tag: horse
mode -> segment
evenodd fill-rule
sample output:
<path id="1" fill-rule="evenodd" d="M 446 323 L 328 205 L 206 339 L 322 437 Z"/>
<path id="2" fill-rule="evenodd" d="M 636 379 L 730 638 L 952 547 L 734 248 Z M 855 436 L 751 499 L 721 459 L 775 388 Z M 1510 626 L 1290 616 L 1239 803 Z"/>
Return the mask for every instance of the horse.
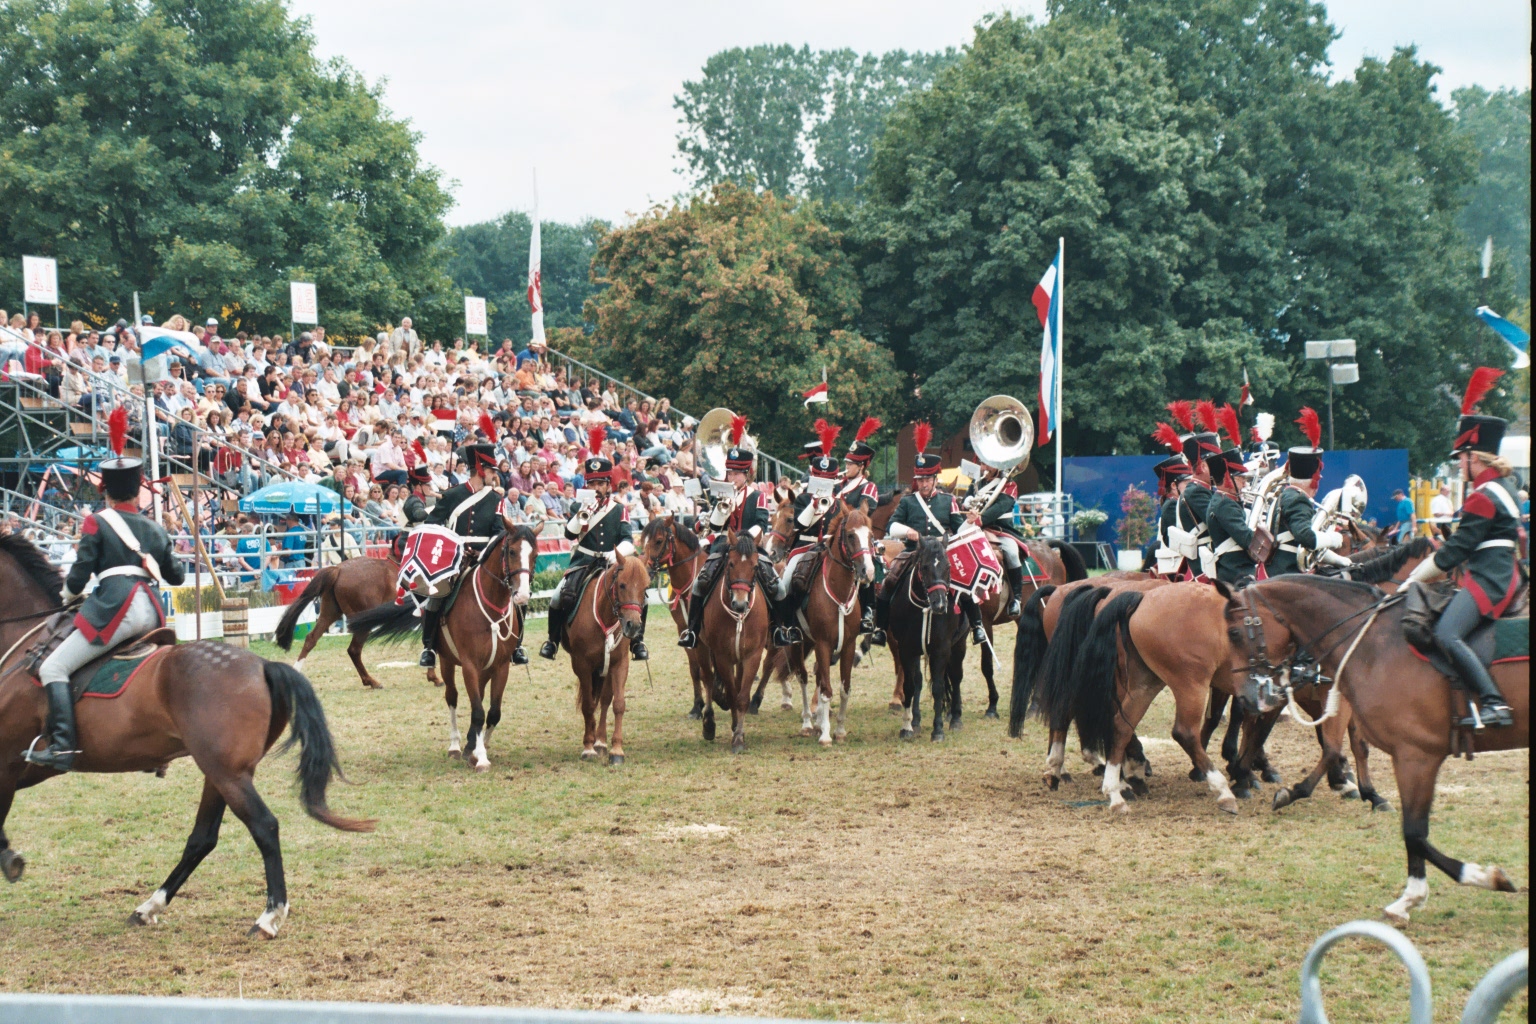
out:
<path id="1" fill-rule="evenodd" d="M 302 672 L 308 656 L 331 625 L 343 616 L 348 618 L 391 601 L 395 593 L 399 564 L 395 559 L 358 557 L 318 570 L 297 598 L 287 606 L 276 630 L 274 641 L 284 651 L 290 651 L 299 617 L 314 602 L 319 602 L 318 616 L 303 644 L 293 668 Z M 382 685 L 365 667 L 361 655 L 369 634 L 365 631 L 353 633 L 347 652 L 363 685 L 368 688 L 380 689 Z M 435 684 L 441 685 L 434 670 L 430 674 Z"/>
<path id="2" fill-rule="evenodd" d="M 626 705 L 625 692 L 630 661 L 629 644 L 622 641 L 639 636 L 643 629 L 643 611 L 651 576 L 644 558 L 614 551 L 612 563 L 589 582 L 569 616 L 562 644 L 570 654 L 572 667 L 578 682 L 578 700 L 584 720 L 581 760 L 592 761 L 606 753 L 610 766 L 617 767 L 625 762 L 622 737 L 622 723 Z M 614 718 L 611 748 L 607 736 L 607 715 L 611 706 Z"/>
<path id="3" fill-rule="evenodd" d="M 292 732 L 279 754 L 296 743 L 301 747 L 297 770 L 300 804 L 308 815 L 331 827 L 350 832 L 371 831 L 375 822 L 342 817 L 328 809 L 325 792 L 332 776 L 340 777 L 340 766 L 324 712 L 310 682 L 293 667 L 217 641 L 174 644 L 174 633 L 162 628 L 143 639 L 162 646 L 141 663 L 120 697 L 81 701 L 76 708 L 80 752 L 73 763 L 75 772 L 113 773 L 158 771 L 177 758 L 191 756 L 205 778 L 195 824 L 179 863 L 156 891 L 129 916 L 129 925 L 153 925 L 204 858 L 215 848 L 226 806 L 245 824 L 265 862 L 267 904 L 248 934 L 275 939 L 289 912 L 277 819 L 254 788 L 255 768 L 289 725 Z M 0 634 L 6 653 L 0 660 L 0 872 L 12 883 L 22 878 L 26 860 L 10 847 L 3 828 L 16 792 L 60 774 L 25 762 L 23 757 L 46 718 L 44 693 L 21 668 L 26 656 L 25 644 L 60 607 L 61 575 L 35 546 L 17 534 L 0 537 L 0 586 L 8 596 Z"/>
<path id="4" fill-rule="evenodd" d="M 1404 603 L 1369 584 L 1317 576 L 1285 575 L 1234 592 L 1225 590 L 1223 614 L 1228 628 L 1228 667 L 1244 710 L 1257 714 L 1280 707 L 1284 695 L 1273 682 L 1305 650 L 1335 682 L 1369 743 L 1391 756 L 1402 808 L 1402 832 L 1408 860 L 1408 878 L 1402 896 L 1384 909 L 1388 921 L 1406 926 L 1411 912 L 1427 900 L 1426 859 L 1460 884 L 1513 893 L 1516 889 L 1502 869 L 1449 858 L 1429 843 L 1429 818 L 1439 768 L 1464 739 L 1454 723 L 1456 700 L 1449 680 L 1411 648 L 1402 634 Z M 1529 660 L 1494 664 L 1490 670 L 1515 714 L 1514 726 L 1471 733 L 1469 751 L 1521 749 L 1529 744 L 1530 683 Z"/>
<path id="5" fill-rule="evenodd" d="M 856 650 L 856 641 L 861 612 L 858 593 L 862 583 L 875 577 L 868 518 L 861 510 L 840 506 L 827 526 L 825 550 L 814 556 L 818 561 L 799 614 L 806 640 L 790 659 L 799 665 L 802 706 L 802 737 L 814 734 L 819 720 L 819 743 L 826 745 L 846 739 L 846 717 Z M 817 707 L 814 718 L 807 694 L 808 680 L 803 665 L 805 648 L 815 651 Z M 831 667 L 835 662 L 839 667 L 841 694 L 835 732 L 831 727 L 830 705 L 832 700 Z"/>
<path id="6" fill-rule="evenodd" d="M 705 553 L 697 535 L 671 515 L 657 515 L 642 528 L 640 549 L 653 576 L 663 572 L 667 573 L 671 594 L 668 601 L 668 609 L 680 635 L 687 625 L 687 601 Z M 685 650 L 695 700 L 688 717 L 701 720 L 706 704 L 704 678 L 699 651 L 695 648 Z"/>
<path id="7" fill-rule="evenodd" d="M 537 549 L 537 536 L 529 527 L 519 526 L 498 534 L 484 549 L 477 561 L 456 586 L 457 596 L 444 614 L 440 634 L 445 701 L 449 710 L 449 757 L 461 757 L 455 666 L 462 671 L 465 693 L 471 704 L 470 726 L 464 742 L 474 770 L 489 771 L 488 743 L 501 718 L 501 706 L 513 650 L 521 645 Z M 412 605 L 387 602 L 349 619 L 349 630 L 365 638 L 372 632 L 384 639 L 403 639 L 421 626 Z M 489 689 L 490 711 L 485 711 L 484 696 Z"/>
<path id="8" fill-rule="evenodd" d="M 746 751 L 745 722 L 751 700 L 752 684 L 769 641 L 770 618 L 769 597 L 757 583 L 759 550 L 752 534 L 727 532 L 727 553 L 720 577 L 704 608 L 699 647 L 705 678 L 710 681 L 711 700 L 703 715 L 703 740 L 713 742 L 715 734 L 715 705 L 732 712 L 732 754 Z"/>
<path id="9" fill-rule="evenodd" d="M 949 584 L 949 568 L 944 538 L 925 537 L 918 540 L 916 550 L 907 567 L 886 584 L 893 587 L 888 632 L 902 667 L 904 722 L 899 734 L 902 739 L 912 739 L 921 722 L 920 695 L 924 676 L 922 662 L 925 658 L 934 701 L 934 721 L 930 738 L 937 743 L 945 738 L 945 717 L 951 694 L 948 662 L 954 645 L 954 635 L 962 629 Z"/>

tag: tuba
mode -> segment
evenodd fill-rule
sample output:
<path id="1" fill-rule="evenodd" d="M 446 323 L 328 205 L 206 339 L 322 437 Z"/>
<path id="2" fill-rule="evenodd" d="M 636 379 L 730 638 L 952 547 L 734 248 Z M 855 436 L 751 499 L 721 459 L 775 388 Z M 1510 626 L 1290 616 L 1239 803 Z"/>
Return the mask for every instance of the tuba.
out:
<path id="1" fill-rule="evenodd" d="M 970 443 L 979 460 L 986 465 L 1001 471 L 995 481 L 966 501 L 965 506 L 968 511 L 979 511 L 988 505 L 1002 488 L 1012 471 L 1027 464 L 1034 441 L 1033 417 L 1021 402 L 1007 395 L 994 395 L 980 403 L 973 412 L 969 426 Z"/>
<path id="2" fill-rule="evenodd" d="M 729 408 L 719 407 L 709 411 L 699 422 L 695 432 L 696 439 L 704 466 L 713 481 L 722 482 L 726 477 L 726 453 L 730 443 L 729 438 L 732 420 L 735 414 Z M 741 442 L 743 447 L 756 451 L 756 444 L 750 435 L 744 433 Z"/>
<path id="3" fill-rule="evenodd" d="M 1358 521 L 1368 501 L 1368 490 L 1361 476 L 1350 474 L 1343 487 L 1329 491 L 1320 503 L 1312 521 L 1312 531 L 1333 530 L 1347 531 L 1351 524 Z M 1310 549 L 1300 549 L 1297 553 L 1298 568 L 1303 572 L 1310 572 L 1316 563 L 1316 552 Z"/>

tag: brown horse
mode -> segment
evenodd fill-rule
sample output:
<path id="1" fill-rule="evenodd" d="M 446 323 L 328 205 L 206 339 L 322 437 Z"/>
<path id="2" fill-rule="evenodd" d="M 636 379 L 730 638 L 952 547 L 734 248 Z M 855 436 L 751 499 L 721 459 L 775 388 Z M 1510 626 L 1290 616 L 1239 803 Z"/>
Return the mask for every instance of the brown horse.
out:
<path id="1" fill-rule="evenodd" d="M 1502 870 L 1452 859 L 1428 843 L 1429 819 L 1439 767 L 1454 752 L 1456 701 L 1449 680 L 1412 650 L 1401 633 L 1404 605 L 1369 584 L 1288 574 L 1224 596 L 1230 643 L 1228 666 L 1245 709 L 1257 713 L 1278 708 L 1285 698 L 1276 680 L 1285 676 L 1299 652 L 1307 651 L 1336 682 L 1370 744 L 1391 756 L 1402 806 L 1402 828 L 1408 862 L 1408 879 L 1402 897 L 1384 909 L 1388 920 L 1401 926 L 1427 898 L 1426 859 L 1459 883 L 1506 892 L 1516 889 Z M 1529 745 L 1530 679 L 1528 660 L 1495 664 L 1491 672 L 1515 714 L 1515 726 L 1473 733 L 1470 740 L 1473 751 L 1520 749 Z"/>
<path id="2" fill-rule="evenodd" d="M 823 746 L 846 739 L 846 718 L 856 651 L 856 640 L 861 613 L 859 586 L 875 576 L 868 517 L 861 511 L 840 505 L 827 527 L 825 550 L 816 556 L 818 562 L 801 606 L 800 619 L 807 640 L 791 658 L 798 663 L 802 703 L 802 737 L 819 733 L 819 741 Z M 806 648 L 814 651 L 817 703 L 814 715 L 807 693 L 808 680 L 803 661 Z M 837 663 L 842 688 L 835 731 L 831 726 L 830 706 L 833 698 L 830 667 Z"/>
<path id="3" fill-rule="evenodd" d="M 1049 579 L 1045 582 L 1025 580 L 1020 599 L 1022 606 L 1041 586 L 1058 586 L 1087 579 L 1087 568 L 1081 554 L 1069 544 L 1055 539 L 1032 539 L 1025 542 L 1021 554 L 1032 557 Z M 996 625 L 1018 621 L 1018 617 L 1009 617 L 1005 613 L 1011 598 L 1011 589 L 1005 577 L 999 590 L 979 605 L 983 626 L 990 643 L 982 645 L 980 654 L 981 670 L 987 684 L 989 701 L 984 717 L 998 719 L 999 692 L 995 683 L 995 660 L 992 642 Z"/>
<path id="4" fill-rule="evenodd" d="M 629 644 L 622 641 L 639 636 L 644 628 L 642 618 L 650 577 L 644 558 L 613 552 L 614 561 L 588 584 L 571 613 L 565 629 L 563 645 L 570 654 L 572 667 L 578 682 L 578 700 L 584 720 L 581 760 L 594 760 L 606 752 L 611 767 L 624 764 L 622 729 L 630 657 Z M 614 718 L 611 747 L 607 735 L 607 716 L 611 706 Z"/>
<path id="5" fill-rule="evenodd" d="M 770 622 L 769 597 L 757 583 L 758 548 L 751 534 L 728 532 L 725 563 L 704 608 L 699 648 L 703 669 L 712 697 L 704 713 L 702 733 L 704 740 L 712 742 L 715 735 L 715 705 L 732 713 L 732 754 L 746 751 L 745 722 L 751 700 L 752 685 L 768 644 Z"/>
<path id="6" fill-rule="evenodd" d="M 642 530 L 640 549 L 653 575 L 666 572 L 672 596 L 668 599 L 669 612 L 680 634 L 686 628 L 688 596 L 705 554 L 698 536 L 671 515 L 658 515 L 650 520 Z M 690 718 L 701 719 L 706 705 L 703 673 L 698 648 L 685 649 L 694 696 L 693 706 L 689 713 Z"/>
<path id="7" fill-rule="evenodd" d="M 461 757 L 454 668 L 462 670 L 465 692 L 471 704 L 471 722 L 465 740 L 475 771 L 489 771 L 487 745 L 501 718 L 501 706 L 513 650 L 522 644 L 531 577 L 537 555 L 537 537 L 530 528 L 522 526 L 501 533 L 487 545 L 476 563 L 466 570 L 451 608 L 445 612 L 439 636 L 443 669 L 444 695 L 449 711 L 449 756 Z M 420 621 L 409 604 L 399 605 L 388 602 L 349 619 L 349 628 L 357 635 L 375 634 L 384 639 L 400 639 L 419 629 Z M 484 696 L 489 690 L 490 712 L 485 711 Z"/>
<path id="8" fill-rule="evenodd" d="M 206 777 L 195 824 L 179 863 L 162 884 L 129 918 L 130 925 L 153 924 L 199 864 L 216 846 L 226 806 L 246 825 L 264 860 L 267 888 L 266 908 L 249 932 L 252 936 L 275 937 L 287 916 L 288 904 L 277 819 L 256 791 L 253 778 L 257 765 L 291 722 L 292 733 L 283 750 L 297 742 L 301 748 L 298 769 L 301 807 L 318 821 L 344 831 L 369 831 L 374 823 L 339 817 L 326 806 L 326 787 L 340 767 L 321 706 L 308 679 L 291 667 L 212 640 L 176 646 L 170 630 L 159 630 L 149 638 L 165 645 L 142 664 L 121 696 L 111 699 L 84 699 L 76 707 L 80 752 L 73 763 L 76 772 L 116 773 L 154 771 L 181 757 L 190 756 Z M 0 588 L 7 594 L 6 617 L 0 620 L 0 641 L 6 653 L 0 660 L 0 870 L 11 883 L 20 879 L 26 862 L 8 845 L 3 826 L 16 792 L 59 774 L 25 763 L 22 756 L 42 729 L 45 712 L 44 694 L 22 668 L 26 645 L 45 618 L 58 610 L 62 579 L 39 550 L 17 535 L 0 536 Z"/>
<path id="9" fill-rule="evenodd" d="M 326 631 L 343 616 L 350 617 L 392 601 L 395 593 L 399 564 L 395 559 L 358 557 L 318 570 L 295 600 L 288 605 L 277 627 L 274 640 L 283 651 L 290 651 L 299 617 L 313 603 L 319 601 L 318 615 L 303 644 L 293 668 L 302 671 L 307 658 Z M 370 688 L 382 688 L 382 684 L 368 671 L 362 660 L 362 651 L 370 634 L 354 631 L 347 652 L 364 686 Z"/>

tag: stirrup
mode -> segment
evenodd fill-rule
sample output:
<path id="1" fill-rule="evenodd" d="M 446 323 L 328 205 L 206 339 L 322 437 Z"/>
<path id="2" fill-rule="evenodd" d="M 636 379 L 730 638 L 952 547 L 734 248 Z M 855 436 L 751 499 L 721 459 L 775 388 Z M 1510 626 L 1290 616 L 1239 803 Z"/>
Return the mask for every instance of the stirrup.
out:
<path id="1" fill-rule="evenodd" d="M 697 647 L 698 641 L 698 635 L 691 629 L 686 629 L 679 635 L 678 646 L 687 649 L 693 649 Z"/>
<path id="2" fill-rule="evenodd" d="M 427 648 L 421 652 L 418 663 L 420 667 L 430 668 L 436 666 L 436 656 L 434 650 Z"/>
<path id="3" fill-rule="evenodd" d="M 971 633 L 972 641 L 978 645 L 984 645 L 988 642 L 984 627 L 979 624 L 971 628 Z"/>
<path id="4" fill-rule="evenodd" d="M 776 647 L 786 647 L 803 641 L 803 635 L 797 626 L 778 626 L 774 632 L 774 642 Z"/>
<path id="5" fill-rule="evenodd" d="M 521 665 L 526 665 L 529 661 L 526 651 L 520 644 L 511 652 L 510 659 L 512 664 Z"/>
<path id="6" fill-rule="evenodd" d="M 1511 708 L 1501 700 L 1481 704 L 1469 701 L 1470 714 L 1459 721 L 1460 727 L 1480 732 L 1488 728 L 1504 728 L 1513 726 L 1513 713 Z"/>
<path id="7" fill-rule="evenodd" d="M 636 661 L 645 661 L 649 660 L 649 652 L 642 638 L 635 638 L 630 641 L 630 652 L 631 660 Z"/>
<path id="8" fill-rule="evenodd" d="M 82 752 L 80 750 L 54 751 L 45 744 L 45 734 L 39 734 L 32 742 L 22 756 L 26 763 L 63 772 L 71 771 L 74 757 Z M 37 750 L 39 743 L 44 743 L 43 749 Z"/>
<path id="9" fill-rule="evenodd" d="M 871 645 L 880 646 L 887 646 L 887 639 L 885 630 L 877 626 L 869 633 L 869 641 Z"/>
<path id="10" fill-rule="evenodd" d="M 554 639 L 549 639 L 544 642 L 540 649 L 539 653 L 542 658 L 549 660 L 553 660 L 557 657 L 559 650 L 559 645 Z"/>

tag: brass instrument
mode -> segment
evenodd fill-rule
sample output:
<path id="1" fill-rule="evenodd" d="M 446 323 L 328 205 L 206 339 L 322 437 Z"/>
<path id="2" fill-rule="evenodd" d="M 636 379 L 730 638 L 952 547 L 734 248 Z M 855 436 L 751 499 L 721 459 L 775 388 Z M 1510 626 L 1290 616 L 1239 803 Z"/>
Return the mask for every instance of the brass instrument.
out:
<path id="1" fill-rule="evenodd" d="M 969 426 L 969 437 L 972 448 L 981 463 L 1001 471 L 996 479 L 965 502 L 966 511 L 979 511 L 986 508 L 1002 488 L 1013 471 L 1027 465 L 1034 442 L 1034 428 L 1032 415 L 1021 402 L 1007 395 L 994 395 L 980 403 L 973 412 Z"/>
<path id="2" fill-rule="evenodd" d="M 1324 530 L 1346 531 L 1350 524 L 1359 520 L 1361 512 L 1368 502 L 1368 491 L 1362 477 L 1352 474 L 1347 478 L 1343 487 L 1331 490 L 1318 505 L 1311 524 L 1314 533 Z M 1311 571 L 1316 564 L 1317 554 L 1313 549 L 1299 549 L 1297 553 L 1298 568 L 1303 572 Z"/>
<path id="3" fill-rule="evenodd" d="M 709 411 L 699 422 L 695 434 L 700 453 L 711 478 L 722 482 L 726 476 L 726 452 L 730 445 L 729 438 L 732 420 L 735 414 L 729 408 L 719 407 Z M 756 444 L 750 435 L 744 433 L 741 442 L 743 447 L 756 451 Z"/>

